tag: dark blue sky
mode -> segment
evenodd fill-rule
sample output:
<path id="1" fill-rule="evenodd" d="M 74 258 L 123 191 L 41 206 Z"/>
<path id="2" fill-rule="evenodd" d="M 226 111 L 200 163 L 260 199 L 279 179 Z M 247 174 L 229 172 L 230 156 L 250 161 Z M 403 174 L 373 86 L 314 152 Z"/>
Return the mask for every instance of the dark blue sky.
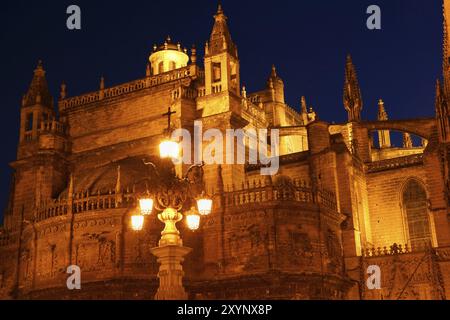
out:
<path id="1" fill-rule="evenodd" d="M 323 120 L 341 122 L 347 119 L 342 103 L 345 57 L 347 53 L 351 53 L 357 69 L 364 100 L 363 118 L 370 119 L 376 118 L 378 98 L 384 98 L 390 118 L 430 116 L 434 115 L 434 85 L 436 77 L 441 74 L 442 39 L 442 5 L 440 0 L 296 0 L 248 0 L 244 1 L 222 0 L 233 37 L 239 49 L 242 83 L 247 86 L 249 92 L 261 89 L 265 84 L 272 64 L 276 65 L 280 76 L 285 80 L 287 100 L 291 106 L 298 108 L 300 97 L 304 94 Z M 51 90 L 57 98 L 61 81 L 67 82 L 69 96 L 97 90 L 100 76 L 104 75 L 108 86 L 143 77 L 148 56 L 154 42 L 161 42 L 168 35 L 190 48 L 194 42 L 203 51 L 203 47 L 210 34 L 217 2 L 212 0 L 178 1 L 147 0 L 109 1 L 100 0 L 80 1 L 15 1 L 2 2 L 0 12 L 0 80 L 2 119 L 0 130 L 3 142 L 0 158 L 0 207 L 5 207 L 9 188 L 10 172 L 8 163 L 15 159 L 19 128 L 20 101 L 28 86 L 38 59 L 43 60 Z M 80 5 L 82 12 L 82 31 L 69 31 L 66 27 L 66 8 L 72 4 Z M 373 3 L 382 8 L 382 31 L 371 31 L 366 28 L 366 8 Z"/>

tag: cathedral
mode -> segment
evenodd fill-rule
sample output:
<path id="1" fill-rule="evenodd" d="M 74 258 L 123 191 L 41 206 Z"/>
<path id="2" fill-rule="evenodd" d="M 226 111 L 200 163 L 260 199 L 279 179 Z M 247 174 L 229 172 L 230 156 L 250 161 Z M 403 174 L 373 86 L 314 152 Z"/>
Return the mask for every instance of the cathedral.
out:
<path id="1" fill-rule="evenodd" d="M 39 62 L 20 106 L 20 135 L 16 160 L 10 164 L 13 170 L 9 200 L 0 229 L 0 299 L 153 299 L 158 289 L 159 260 L 151 253 L 158 244 L 163 226 L 153 214 L 138 233 L 130 227 L 130 218 L 138 203 L 136 184 L 147 172 L 142 160 L 157 155 L 159 144 L 166 134 L 168 120 L 163 116 L 169 106 L 174 113 L 169 118 L 169 128 L 194 130 L 194 122 L 200 121 L 204 129 L 279 129 L 279 172 L 272 176 L 261 176 L 261 164 L 206 164 L 202 178 L 206 192 L 213 200 L 212 213 L 201 221 L 201 227 L 195 232 L 190 231 L 182 220 L 178 225 L 184 245 L 192 250 L 183 263 L 183 285 L 190 300 L 233 300 L 237 299 L 276 300 L 443 300 L 450 298 L 450 117 L 450 0 L 444 0 L 444 54 L 442 79 L 436 82 L 435 117 L 393 120 L 388 117 L 389 110 L 380 99 L 378 106 L 378 120 L 369 122 L 361 117 L 363 102 L 356 69 L 349 55 L 344 67 L 342 112 L 348 112 L 348 122 L 339 124 L 320 121 L 320 114 L 302 98 L 299 109 L 285 103 L 284 82 L 276 68 L 268 68 L 264 86 L 259 92 L 249 92 L 240 84 L 240 64 L 237 47 L 229 31 L 227 18 L 221 5 L 215 14 L 210 39 L 206 42 L 204 57 L 198 57 L 195 46 L 188 51 L 169 37 L 162 44 L 154 46 L 143 78 L 109 88 L 102 79 L 94 92 L 70 97 L 63 82 L 56 105 L 48 87 L 43 63 Z M 69 290 L 67 286 L 67 268 L 74 265 L 81 269 L 81 290 Z M 403 146 L 394 146 L 392 135 L 401 132 Z M 379 280 L 372 283 L 370 270 L 379 270 Z M 187 165 L 177 165 L 176 170 L 182 174 L 188 170 Z"/>

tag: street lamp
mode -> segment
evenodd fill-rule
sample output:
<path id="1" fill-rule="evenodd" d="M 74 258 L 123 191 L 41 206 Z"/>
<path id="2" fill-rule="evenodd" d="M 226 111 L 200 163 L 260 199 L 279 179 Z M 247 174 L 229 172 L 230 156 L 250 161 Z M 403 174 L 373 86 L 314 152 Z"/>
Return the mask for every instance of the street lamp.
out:
<path id="1" fill-rule="evenodd" d="M 200 215 L 195 212 L 195 208 L 192 208 L 190 212 L 186 214 L 186 221 L 187 225 L 190 230 L 195 231 L 199 229 L 200 225 Z"/>
<path id="2" fill-rule="evenodd" d="M 178 143 L 170 140 L 165 140 L 159 145 L 160 154 L 159 165 L 144 160 L 144 164 L 153 169 L 153 175 L 146 178 L 146 192 L 139 199 L 139 205 L 138 212 L 131 217 L 131 228 L 136 231 L 143 230 L 145 218 L 155 212 L 158 218 L 165 226 L 162 232 L 158 247 L 151 250 L 152 254 L 156 256 L 160 267 L 158 275 L 160 283 L 155 300 L 187 300 L 187 294 L 183 286 L 182 281 L 184 274 L 182 266 L 185 257 L 193 250 L 184 246 L 176 225 L 186 217 L 186 224 L 190 230 L 195 231 L 200 228 L 200 215 L 207 216 L 212 212 L 213 201 L 205 195 L 203 183 L 203 168 L 204 164 L 191 166 L 183 178 L 178 177 L 175 172 L 173 161 L 178 159 L 180 151 Z M 169 133 L 170 131 L 170 117 L 174 112 L 169 109 L 168 113 L 164 115 L 169 117 Z M 149 190 L 147 182 L 153 182 L 153 190 Z M 195 179 L 188 178 L 196 169 Z"/>
<path id="3" fill-rule="evenodd" d="M 143 216 L 151 215 L 152 211 L 153 211 L 154 201 L 152 198 L 148 197 L 146 198 L 142 198 L 139 200 L 140 206 L 140 212 L 142 215 Z"/>
<path id="4" fill-rule="evenodd" d="M 180 151 L 179 144 L 173 141 L 167 140 L 161 143 L 159 148 L 160 150 L 160 157 L 163 159 L 167 158 L 172 159 L 178 159 Z"/>
<path id="5" fill-rule="evenodd" d="M 204 193 L 203 193 L 201 197 L 197 200 L 197 204 L 198 212 L 203 216 L 208 216 L 212 211 L 213 202 L 211 198 L 206 197 Z"/>
<path id="6" fill-rule="evenodd" d="M 131 218 L 131 225 L 133 230 L 136 231 L 142 231 L 144 224 L 144 216 L 142 215 L 133 215 Z"/>

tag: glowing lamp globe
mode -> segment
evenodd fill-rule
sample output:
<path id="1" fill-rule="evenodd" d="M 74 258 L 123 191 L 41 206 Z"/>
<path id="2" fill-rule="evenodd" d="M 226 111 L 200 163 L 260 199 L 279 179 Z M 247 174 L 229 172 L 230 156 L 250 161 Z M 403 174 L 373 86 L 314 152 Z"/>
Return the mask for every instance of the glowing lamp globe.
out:
<path id="1" fill-rule="evenodd" d="M 153 199 L 149 198 L 144 198 L 139 200 L 140 206 L 140 210 L 142 215 L 150 215 L 152 212 L 154 203 Z"/>
<path id="2" fill-rule="evenodd" d="M 144 223 L 144 216 L 142 215 L 135 215 L 131 217 L 131 226 L 134 231 L 142 231 Z"/>
<path id="3" fill-rule="evenodd" d="M 200 225 L 200 216 L 196 214 L 190 214 L 186 216 L 186 221 L 187 225 L 190 230 L 195 231 L 199 229 Z"/>
<path id="4" fill-rule="evenodd" d="M 199 212 L 202 216 L 206 216 L 212 213 L 213 200 L 209 199 L 205 197 L 198 200 L 197 201 L 197 207 Z"/>
<path id="5" fill-rule="evenodd" d="M 173 141 L 168 140 L 163 142 L 160 145 L 160 156 L 163 160 L 168 158 L 172 159 L 176 159 L 179 157 L 180 151 L 179 144 Z"/>

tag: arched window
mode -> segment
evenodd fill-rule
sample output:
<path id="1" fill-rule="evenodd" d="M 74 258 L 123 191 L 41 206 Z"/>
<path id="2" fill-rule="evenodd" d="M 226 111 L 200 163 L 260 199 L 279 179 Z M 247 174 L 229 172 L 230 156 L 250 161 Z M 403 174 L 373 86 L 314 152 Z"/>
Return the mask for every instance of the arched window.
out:
<path id="1" fill-rule="evenodd" d="M 170 61 L 169 64 L 169 71 L 175 70 L 176 68 L 176 63 L 174 61 Z"/>
<path id="2" fill-rule="evenodd" d="M 158 66 L 158 74 L 164 73 L 164 62 L 161 61 Z"/>
<path id="3" fill-rule="evenodd" d="M 425 246 L 426 245 L 431 244 L 431 233 L 427 205 L 427 196 L 424 188 L 417 180 L 410 180 L 407 184 L 403 192 L 402 199 L 408 227 L 410 240 L 412 249 Z"/>
<path id="4" fill-rule="evenodd" d="M 217 82 L 221 81 L 221 63 L 213 63 L 212 68 L 213 66 L 213 82 Z"/>
<path id="5" fill-rule="evenodd" d="M 28 113 L 26 116 L 25 132 L 26 131 L 32 131 L 33 129 L 33 122 L 34 114 L 32 113 Z"/>

